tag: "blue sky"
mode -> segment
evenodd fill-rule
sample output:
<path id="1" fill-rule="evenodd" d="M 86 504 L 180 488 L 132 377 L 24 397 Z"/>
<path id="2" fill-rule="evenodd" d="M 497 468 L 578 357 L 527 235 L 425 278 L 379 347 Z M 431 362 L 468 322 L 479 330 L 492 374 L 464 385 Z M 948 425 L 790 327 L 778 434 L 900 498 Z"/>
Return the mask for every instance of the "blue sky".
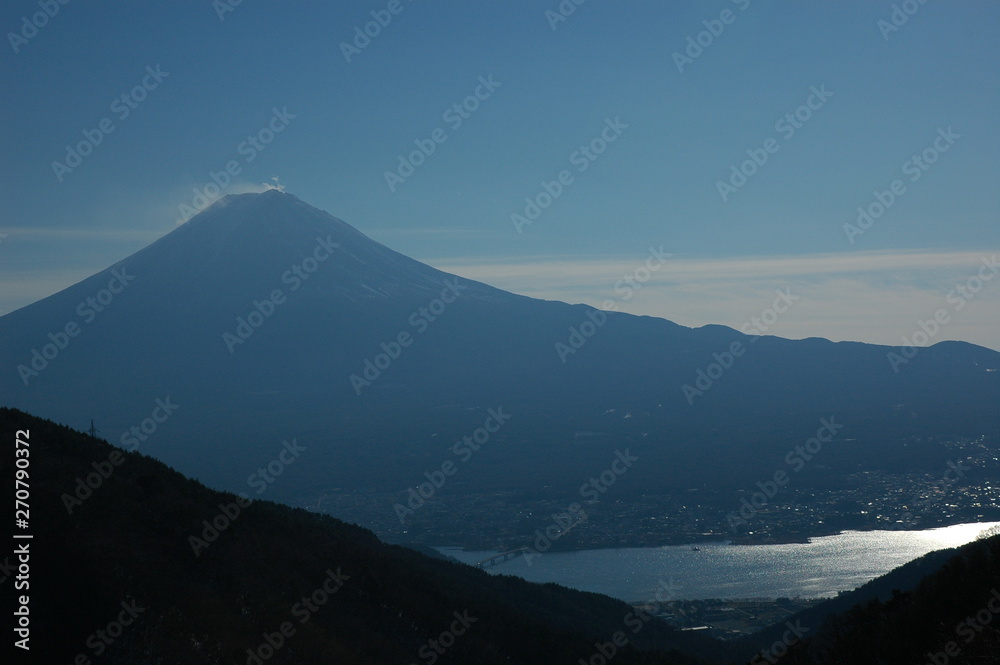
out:
<path id="1" fill-rule="evenodd" d="M 47 3 L 15 1 L 0 8 L 0 75 L 6 94 L 0 117 L 0 314 L 21 307 L 116 262 L 176 227 L 199 191 L 232 160 L 240 171 L 222 193 L 258 191 L 275 177 L 290 192 L 409 256 L 522 293 L 660 316 L 691 326 L 722 323 L 736 327 L 767 310 L 781 288 L 800 296 L 767 332 L 794 338 L 813 336 L 897 344 L 943 307 L 950 320 L 929 342 L 958 338 L 1000 349 L 1000 280 L 985 266 L 1000 248 L 1000 85 L 1000 7 L 994 2 L 656 2 L 589 0 L 556 23 L 557 0 L 476 2 L 401 0 L 392 15 L 389 2 L 243 2 L 220 14 L 221 1 L 68 3 L 35 30 L 24 27 Z M 511 221 L 562 172 L 572 179 L 530 225 Z M 437 131 L 439 142 L 413 173 L 390 188 L 385 175 Z M 344 48 L 374 13 L 392 19 L 347 59 Z M 71 171 L 53 167 L 86 133 L 101 140 Z M 877 191 L 892 204 L 860 234 L 844 232 L 862 207 L 878 211 Z M 243 143 L 273 122 L 282 129 L 260 151 Z M 615 293 L 615 285 L 627 275 L 644 280 L 627 301 Z M 648 275 L 641 270 L 653 246 L 672 256 Z M 729 181 L 733 165 L 753 173 L 738 187 Z M 974 279 L 960 310 L 948 296 Z M 592 142 L 604 151 L 588 159 L 578 150 Z M 453 106 L 474 94 L 458 124 Z M 704 44 L 677 67 L 691 40 Z M 926 152 L 932 165 L 910 161 Z M 720 180 L 734 188 L 720 195 Z"/>

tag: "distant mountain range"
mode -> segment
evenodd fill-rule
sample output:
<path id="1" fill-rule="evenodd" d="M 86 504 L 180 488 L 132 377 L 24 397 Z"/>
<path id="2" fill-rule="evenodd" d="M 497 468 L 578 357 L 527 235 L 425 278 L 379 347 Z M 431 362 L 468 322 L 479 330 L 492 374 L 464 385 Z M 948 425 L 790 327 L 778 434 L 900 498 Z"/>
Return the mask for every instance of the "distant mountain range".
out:
<path id="1" fill-rule="evenodd" d="M 937 443 L 955 437 L 1000 441 L 1000 353 L 970 344 L 947 341 L 922 350 L 896 373 L 887 362 L 888 346 L 747 335 L 722 325 L 691 329 L 665 320 L 524 297 L 432 268 L 373 241 L 345 223 L 281 191 L 227 197 L 150 246 L 69 288 L 0 318 L 0 402 L 83 429 L 93 422 L 109 442 L 156 457 L 214 487 L 297 503 L 330 490 L 405 493 L 425 483 L 450 494 L 539 491 L 579 502 L 581 485 L 607 469 L 618 452 L 636 458 L 615 489 L 623 494 L 755 486 L 786 466 L 785 456 L 817 434 L 823 418 L 840 425 L 813 467 L 832 479 L 860 471 L 912 468 L 939 474 L 949 456 Z"/>

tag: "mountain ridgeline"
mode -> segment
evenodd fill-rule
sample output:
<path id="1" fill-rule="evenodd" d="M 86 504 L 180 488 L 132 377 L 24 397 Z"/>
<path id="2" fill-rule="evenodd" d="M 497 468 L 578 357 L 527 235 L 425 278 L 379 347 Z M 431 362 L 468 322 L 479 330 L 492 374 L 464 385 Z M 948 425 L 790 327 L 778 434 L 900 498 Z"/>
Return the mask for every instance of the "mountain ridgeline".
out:
<path id="1" fill-rule="evenodd" d="M 674 629 L 644 611 L 608 597 L 500 575 L 379 541 L 371 532 L 324 515 L 211 490 L 147 456 L 122 450 L 90 436 L 13 409 L 0 408 L 0 434 L 24 440 L 30 453 L 31 529 L 29 584 L 8 595 L 7 611 L 16 612 L 19 595 L 27 593 L 30 612 L 30 662 L 126 665 L 181 662 L 235 665 L 338 663 L 345 665 L 491 663 L 612 663 L 644 665 L 714 665 L 770 662 L 832 664 L 992 663 L 1000 643 L 1000 534 L 951 550 L 931 553 L 855 590 L 819 604 L 759 633 L 725 642 Z M 15 585 L 15 555 L 0 557 L 0 589 Z M 0 456 L 0 474 L 13 476 L 14 456 Z M 789 624 L 800 628 L 805 636 L 784 642 Z M 11 506 L 15 487 L 10 483 L 3 495 Z"/>
<path id="2" fill-rule="evenodd" d="M 0 318 L 0 402 L 83 429 L 93 419 L 112 442 L 155 456 L 217 488 L 246 492 L 252 475 L 294 443 L 302 453 L 266 486 L 266 498 L 296 503 L 328 491 L 403 492 L 455 457 L 449 448 L 473 435 L 481 438 L 443 491 L 533 493 L 539 489 L 570 502 L 583 482 L 625 450 L 638 459 L 619 486 L 623 494 L 750 486 L 773 473 L 787 451 L 810 438 L 824 417 L 844 426 L 822 459 L 831 479 L 855 472 L 914 469 L 938 474 L 949 458 L 934 442 L 961 437 L 998 439 L 1000 353 L 966 343 L 947 342 L 924 348 L 895 373 L 887 360 L 889 346 L 746 335 L 721 325 L 691 329 L 665 320 L 524 297 L 434 269 L 373 241 L 345 223 L 281 191 L 227 197 L 148 247 L 78 284 Z M 492 409 L 508 416 L 482 439 Z"/>
<path id="3" fill-rule="evenodd" d="M 18 432 L 30 452 L 31 520 L 30 584 L 13 593 L 16 555 L 2 555 L 5 612 L 15 612 L 18 594 L 29 594 L 31 662 L 128 665 L 164 663 L 385 665 L 415 663 L 539 664 L 587 660 L 600 648 L 614 651 L 616 664 L 708 663 L 675 650 L 718 652 L 710 640 L 683 633 L 614 599 L 552 585 L 539 585 L 382 543 L 370 532 L 329 517 L 268 502 L 247 502 L 237 495 L 215 492 L 144 455 L 126 452 L 92 437 L 15 410 L 0 408 L 0 431 L 6 439 Z M 13 478 L 13 455 L 0 457 L 0 474 Z M 5 483 L 4 497 L 13 506 L 13 483 Z M 614 645 L 615 633 L 627 637 L 627 643 Z"/>

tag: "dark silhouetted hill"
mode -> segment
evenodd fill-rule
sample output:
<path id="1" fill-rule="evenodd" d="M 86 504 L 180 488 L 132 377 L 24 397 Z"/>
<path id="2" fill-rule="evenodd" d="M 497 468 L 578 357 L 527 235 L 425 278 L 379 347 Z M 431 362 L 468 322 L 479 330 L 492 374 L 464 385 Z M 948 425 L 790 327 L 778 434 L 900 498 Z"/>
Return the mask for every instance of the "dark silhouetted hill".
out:
<path id="1" fill-rule="evenodd" d="M 153 664 L 256 663 L 248 649 L 267 663 L 407 664 L 412 663 L 542 664 L 579 662 L 595 653 L 595 643 L 607 643 L 618 630 L 628 636 L 630 645 L 615 654 L 615 664 L 664 663 L 694 664 L 700 660 L 667 651 L 676 647 L 711 648 L 711 642 L 682 634 L 659 621 L 639 622 L 642 628 L 633 634 L 630 606 L 604 596 L 503 577 L 380 542 L 372 533 L 332 518 L 263 501 L 240 507 L 241 497 L 213 491 L 146 456 L 125 452 L 103 441 L 8 408 L 0 409 L 0 432 L 8 452 L 0 458 L 6 505 L 11 506 L 15 431 L 29 431 L 30 571 L 31 652 L 16 662 Z M 2 583 L 5 616 L 11 617 L 14 578 L 8 573 Z M 10 560 L 1 561 L 9 573 Z"/>
<path id="2" fill-rule="evenodd" d="M 948 665 L 1000 663 L 1000 534 L 956 548 L 932 552 L 892 571 L 855 590 L 796 614 L 789 620 L 811 630 L 803 640 L 794 644 L 780 660 L 783 665 L 827 664 L 874 665 Z M 758 653 L 780 641 L 786 629 L 784 622 L 740 642 L 745 654 Z M 763 656 L 756 662 L 768 662 Z"/>

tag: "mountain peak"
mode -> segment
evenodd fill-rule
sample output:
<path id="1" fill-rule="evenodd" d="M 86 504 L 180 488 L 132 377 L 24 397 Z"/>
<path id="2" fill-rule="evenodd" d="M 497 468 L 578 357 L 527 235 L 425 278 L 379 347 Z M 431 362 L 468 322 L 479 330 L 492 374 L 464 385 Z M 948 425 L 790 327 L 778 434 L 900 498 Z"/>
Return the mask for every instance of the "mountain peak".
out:
<path id="1" fill-rule="evenodd" d="M 341 243 L 353 247 L 378 244 L 350 225 L 324 211 L 311 206 L 292 194 L 274 188 L 258 193 L 229 194 L 220 199 L 150 247 L 180 243 L 190 252 L 192 243 L 202 248 L 211 248 L 220 255 L 239 254 L 248 258 L 256 256 L 262 258 L 282 254 L 286 250 L 291 254 L 309 252 L 316 243 L 316 237 L 329 238 L 328 242 Z"/>
<path id="2" fill-rule="evenodd" d="M 898 374 L 887 363 L 888 347 L 750 337 L 722 327 L 694 330 L 659 319 L 526 298 L 436 270 L 373 241 L 344 222 L 281 191 L 227 197 L 147 248 L 57 294 L 0 318 L 0 402 L 84 426 L 94 417 L 106 432 L 127 434 L 147 418 L 157 399 L 171 399 L 181 407 L 140 450 L 182 463 L 182 467 L 226 487 L 245 488 L 248 470 L 273 457 L 275 442 L 298 436 L 311 451 L 300 482 L 284 482 L 273 496 L 339 487 L 395 491 L 414 482 L 413 469 L 440 467 L 444 446 L 480 429 L 490 408 L 515 416 L 485 447 L 454 484 L 478 493 L 568 486 L 605 466 L 614 447 L 632 445 L 644 462 L 628 474 L 638 491 L 661 492 L 663 487 L 709 487 L 718 476 L 719 460 L 729 460 L 722 476 L 749 487 L 813 431 L 820 416 L 848 423 L 852 433 L 819 461 L 847 478 L 887 429 L 900 431 L 884 459 L 891 460 L 908 440 L 953 440 L 997 432 L 995 406 L 1000 400 L 996 351 L 955 346 L 923 350 Z M 602 433 L 584 446 L 576 440 L 581 430 Z M 736 341 L 747 351 L 738 357 L 728 351 Z M 935 458 L 923 447 L 920 460 Z"/>
<path id="3" fill-rule="evenodd" d="M 170 233 L 123 262 L 157 273 L 181 272 L 191 279 L 186 289 L 198 291 L 201 284 L 222 281 L 232 283 L 233 296 L 250 301 L 281 286 L 282 277 L 304 263 L 316 268 L 309 280 L 310 291 L 324 291 L 327 305 L 344 300 L 354 302 L 400 298 L 417 304 L 431 300 L 453 276 L 401 254 L 377 242 L 344 221 L 282 190 L 270 189 L 263 192 L 227 195 Z M 472 298 L 503 299 L 515 296 L 480 283 L 462 280 L 471 287 L 469 294 Z M 299 283 L 286 277 L 285 285 Z"/>
<path id="4" fill-rule="evenodd" d="M 292 194 L 275 189 L 269 189 L 262 192 L 227 194 L 190 219 L 184 226 L 197 226 L 210 220 L 214 224 L 219 224 L 221 219 L 244 223 L 251 222 L 260 218 L 265 210 L 274 210 L 279 212 L 280 216 L 292 221 L 301 217 L 301 211 L 308 210 L 333 219 L 345 226 L 350 226 L 325 212 L 310 206 Z"/>
<path id="5" fill-rule="evenodd" d="M 259 205 L 272 200 L 281 200 L 303 202 L 296 196 L 287 192 L 282 189 L 273 188 L 269 188 L 260 192 L 251 192 L 231 194 L 227 194 L 214 203 L 211 207 L 218 205 L 226 206 L 231 204 L 243 202 L 246 204 L 255 204 Z"/>

